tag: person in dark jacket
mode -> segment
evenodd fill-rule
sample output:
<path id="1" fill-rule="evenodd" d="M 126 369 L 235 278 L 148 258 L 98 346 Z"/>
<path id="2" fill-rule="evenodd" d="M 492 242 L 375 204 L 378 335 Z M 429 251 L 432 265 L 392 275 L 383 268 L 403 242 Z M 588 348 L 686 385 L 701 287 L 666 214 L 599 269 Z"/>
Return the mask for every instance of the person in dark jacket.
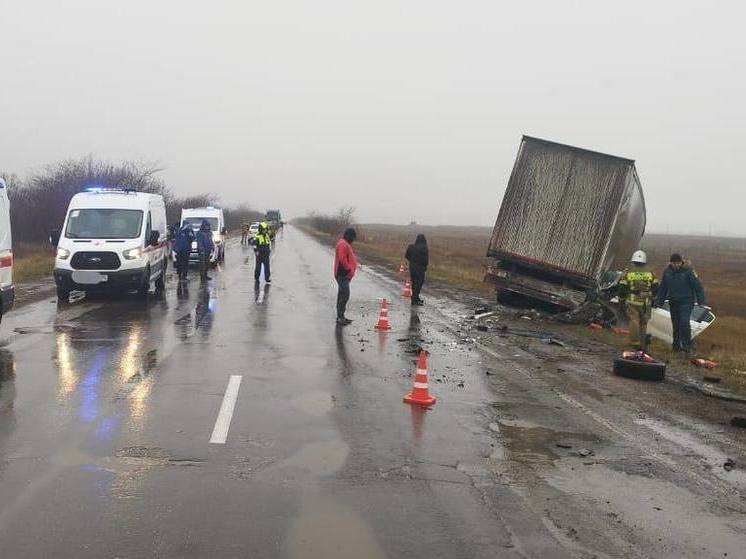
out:
<path id="1" fill-rule="evenodd" d="M 356 256 L 352 248 L 352 244 L 355 240 L 357 235 L 355 229 L 351 228 L 347 228 L 335 246 L 334 273 L 335 279 L 338 285 L 337 306 L 337 317 L 336 321 L 339 326 L 345 326 L 353 322 L 345 316 L 346 306 L 350 297 L 350 283 L 356 273 L 358 265 Z"/>
<path id="2" fill-rule="evenodd" d="M 429 263 L 429 253 L 426 239 L 423 234 L 418 234 L 414 243 L 409 245 L 406 250 L 405 257 L 409 264 L 409 268 L 412 287 L 411 305 L 423 305 L 424 303 L 420 297 L 420 293 L 424 283 L 426 271 Z"/>
<path id="3" fill-rule="evenodd" d="M 189 222 L 185 220 L 180 227 L 176 230 L 174 239 L 173 248 L 176 255 L 176 266 L 178 277 L 180 281 L 185 281 L 188 275 L 189 257 L 192 248 L 192 244 L 195 239 L 195 234 Z"/>
<path id="4" fill-rule="evenodd" d="M 200 270 L 202 280 L 211 280 L 207 272 L 211 255 L 214 250 L 214 245 L 211 227 L 209 221 L 203 220 L 202 224 L 196 235 L 197 246 L 200 260 Z"/>
<path id="5" fill-rule="evenodd" d="M 681 255 L 675 253 L 670 256 L 669 266 L 664 271 L 656 299 L 656 306 L 661 306 L 668 298 L 673 330 L 673 350 L 690 352 L 692 347 L 690 321 L 694 303 L 705 306 L 705 296 L 703 287 L 694 270 L 684 264 Z"/>
<path id="6" fill-rule="evenodd" d="M 265 221 L 259 224 L 257 233 L 251 241 L 254 246 L 255 256 L 255 269 L 254 273 L 255 283 L 259 283 L 262 269 L 263 267 L 264 277 L 266 283 L 271 283 L 270 265 L 271 239 L 268 225 Z"/>

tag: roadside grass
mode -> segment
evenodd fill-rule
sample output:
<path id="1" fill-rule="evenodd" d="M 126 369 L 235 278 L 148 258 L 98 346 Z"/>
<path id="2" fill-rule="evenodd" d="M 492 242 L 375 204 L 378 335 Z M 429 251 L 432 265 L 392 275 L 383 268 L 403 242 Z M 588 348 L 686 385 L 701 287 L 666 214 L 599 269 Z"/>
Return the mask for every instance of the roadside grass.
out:
<path id="1" fill-rule="evenodd" d="M 15 251 L 16 257 L 14 262 L 13 277 L 15 283 L 24 283 L 37 281 L 51 276 L 53 272 L 54 262 L 54 256 L 49 248 L 36 245 L 30 245 L 24 244 L 16 247 Z"/>
<path id="2" fill-rule="evenodd" d="M 708 302 L 717 316 L 715 323 L 696 339 L 698 355 L 707 357 L 721 364 L 717 371 L 735 372 L 740 381 L 746 382 L 746 283 L 746 239 L 733 239 L 652 234 L 645 237 L 642 244 L 648 254 L 651 267 L 661 274 L 672 252 L 679 252 L 686 258 L 691 260 L 704 285 Z M 356 252 L 389 263 L 393 272 L 397 272 L 407 246 L 419 232 L 425 234 L 428 240 L 431 264 L 428 271 L 428 279 L 435 280 L 463 289 L 473 290 L 486 297 L 493 297 L 493 287 L 483 281 L 489 259 L 485 256 L 492 228 L 473 227 L 362 224 L 356 226 L 359 237 L 355 244 Z M 577 326 L 576 331 L 620 349 L 627 345 L 627 337 Z M 688 360 L 672 352 L 665 344 L 656 340 L 651 349 L 659 357 L 684 366 Z M 327 234 L 305 228 L 303 229 L 327 244 L 336 240 Z"/>

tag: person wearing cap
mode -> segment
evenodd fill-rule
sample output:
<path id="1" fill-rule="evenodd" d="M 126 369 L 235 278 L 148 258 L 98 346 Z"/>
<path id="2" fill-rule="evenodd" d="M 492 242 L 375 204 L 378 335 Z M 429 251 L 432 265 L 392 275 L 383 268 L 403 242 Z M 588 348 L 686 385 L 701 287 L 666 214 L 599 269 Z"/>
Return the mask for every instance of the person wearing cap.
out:
<path id="1" fill-rule="evenodd" d="M 705 307 L 705 296 L 703 287 L 695 271 L 689 266 L 685 265 L 680 254 L 675 253 L 670 256 L 670 262 L 663 274 L 661 284 L 656 297 L 656 306 L 661 306 L 668 298 L 673 331 L 673 342 L 672 347 L 674 351 L 690 352 L 692 348 L 690 318 L 695 303 Z"/>
<path id="2" fill-rule="evenodd" d="M 194 231 L 188 220 L 184 220 L 180 228 L 176 231 L 173 246 L 176 257 L 176 267 L 179 281 L 186 281 L 188 277 L 189 262 L 189 258 L 193 243 L 196 239 Z"/>
<path id="3" fill-rule="evenodd" d="M 212 233 L 211 226 L 208 220 L 203 220 L 200 228 L 196 234 L 197 249 L 198 249 L 200 265 L 200 272 L 202 281 L 206 281 L 212 279 L 208 274 L 208 269 L 210 262 L 211 255 L 215 248 Z"/>
<path id="4" fill-rule="evenodd" d="M 354 276 L 358 266 L 356 256 L 352 248 L 352 244 L 355 240 L 357 235 L 355 229 L 350 227 L 345 230 L 343 235 L 336 244 L 335 251 L 334 267 L 333 269 L 335 279 L 338 285 L 337 306 L 337 316 L 336 321 L 339 326 L 345 326 L 353 322 L 345 316 L 346 307 L 350 297 L 350 283 Z"/>
<path id="5" fill-rule="evenodd" d="M 270 284 L 271 282 L 270 262 L 271 244 L 271 239 L 268 224 L 265 222 L 260 222 L 257 233 L 252 240 L 254 246 L 255 256 L 255 269 L 254 273 L 255 283 L 260 282 L 261 273 L 263 268 L 265 283 Z"/>
<path id="6" fill-rule="evenodd" d="M 653 298 L 658 283 L 655 275 L 647 265 L 647 256 L 644 251 L 639 250 L 632 255 L 630 268 L 625 271 L 619 281 L 620 290 L 619 295 L 623 308 L 634 325 L 630 329 L 630 340 L 632 345 L 647 352 L 648 339 L 647 332 L 647 325 L 651 315 Z"/>

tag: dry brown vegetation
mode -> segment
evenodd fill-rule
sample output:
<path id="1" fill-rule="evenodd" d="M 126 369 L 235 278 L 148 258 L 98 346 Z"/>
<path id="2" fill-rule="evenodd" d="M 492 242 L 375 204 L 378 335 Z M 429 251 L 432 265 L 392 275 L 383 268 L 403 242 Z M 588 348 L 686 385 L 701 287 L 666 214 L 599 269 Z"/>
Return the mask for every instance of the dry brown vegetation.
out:
<path id="1" fill-rule="evenodd" d="M 718 319 L 696 342 L 699 353 L 720 362 L 725 369 L 746 370 L 746 251 L 746 239 L 660 235 L 650 234 L 643 241 L 643 247 L 648 253 L 652 269 L 663 271 L 672 252 L 679 252 L 692 262 L 704 284 L 707 298 Z M 404 226 L 365 224 L 357 226 L 359 237 L 356 247 L 359 252 L 390 262 L 393 269 L 398 267 L 407 245 L 413 241 L 417 233 L 424 233 L 428 239 L 432 263 L 429 272 L 429 279 L 442 281 L 457 286 L 475 290 L 490 296 L 493 289 L 482 281 L 488 260 L 485 255 L 491 231 L 488 227 Z M 655 344 L 656 351 L 666 357 L 668 352 L 662 344 Z M 625 341 L 609 335 L 608 341 L 616 340 L 621 346 Z"/>

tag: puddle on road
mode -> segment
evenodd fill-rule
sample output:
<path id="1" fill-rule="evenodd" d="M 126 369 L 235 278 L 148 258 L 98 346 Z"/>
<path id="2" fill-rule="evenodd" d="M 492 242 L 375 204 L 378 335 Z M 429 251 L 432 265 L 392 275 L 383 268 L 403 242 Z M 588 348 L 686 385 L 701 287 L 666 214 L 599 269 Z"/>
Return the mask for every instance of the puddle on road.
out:
<path id="1" fill-rule="evenodd" d="M 327 360 L 324 358 L 311 356 L 300 355 L 296 356 L 289 356 L 283 357 L 277 360 L 277 368 L 286 368 L 298 372 L 305 372 L 305 371 L 322 369 L 327 367 Z"/>
<path id="2" fill-rule="evenodd" d="M 291 403 L 295 408 L 310 415 L 317 416 L 322 416 L 328 413 L 332 410 L 333 406 L 332 396 L 328 393 L 319 391 L 305 393 L 293 399 Z"/>
<path id="3" fill-rule="evenodd" d="M 350 450 L 348 445 L 341 441 L 329 441 L 325 442 L 318 442 L 306 444 L 295 454 L 283 463 L 284 466 L 297 467 L 308 471 L 316 475 L 322 476 L 332 474 L 340 470 L 347 459 Z"/>
<path id="4" fill-rule="evenodd" d="M 341 505 L 331 502 L 315 495 L 305 499 L 299 516 L 292 525 L 287 538 L 288 556 L 293 559 L 386 559 L 385 554 L 376 540 L 369 525 L 353 511 Z"/>

